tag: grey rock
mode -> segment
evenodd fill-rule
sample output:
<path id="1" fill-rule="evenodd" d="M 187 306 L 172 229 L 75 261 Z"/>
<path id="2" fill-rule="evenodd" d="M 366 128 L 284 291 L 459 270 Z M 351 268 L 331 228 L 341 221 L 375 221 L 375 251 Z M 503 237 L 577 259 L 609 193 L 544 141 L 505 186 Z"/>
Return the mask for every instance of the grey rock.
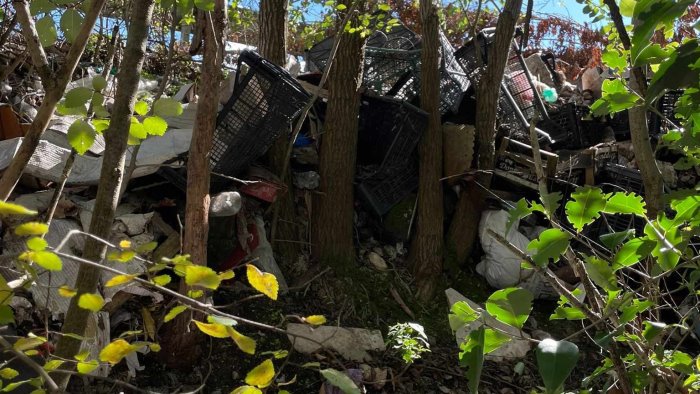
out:
<path id="1" fill-rule="evenodd" d="M 295 350 L 305 354 L 315 353 L 323 348 L 336 351 L 345 359 L 361 362 L 363 361 L 367 362 L 372 360 L 369 351 L 386 351 L 386 347 L 380 330 L 370 330 L 359 328 L 348 328 L 328 326 L 320 326 L 314 327 L 303 324 L 290 323 L 287 327 L 287 331 L 289 340 L 293 341 Z M 313 341 L 300 337 L 301 336 L 313 339 Z"/>

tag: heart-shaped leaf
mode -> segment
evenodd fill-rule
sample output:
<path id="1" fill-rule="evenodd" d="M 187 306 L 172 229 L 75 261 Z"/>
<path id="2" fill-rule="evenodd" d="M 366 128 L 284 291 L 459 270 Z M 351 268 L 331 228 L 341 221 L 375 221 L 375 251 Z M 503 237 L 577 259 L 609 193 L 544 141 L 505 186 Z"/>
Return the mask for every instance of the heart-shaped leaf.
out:
<path id="1" fill-rule="evenodd" d="M 251 264 L 247 264 L 247 277 L 251 286 L 261 293 L 276 301 L 278 296 L 279 285 L 276 277 L 269 273 L 263 273 L 258 268 Z"/>
<path id="2" fill-rule="evenodd" d="M 542 376 L 547 393 L 554 393 L 560 390 L 564 382 L 575 366 L 579 357 L 579 348 L 574 344 L 567 341 L 558 341 L 551 339 L 544 339 L 538 345 L 536 352 L 537 365 L 541 376 Z"/>

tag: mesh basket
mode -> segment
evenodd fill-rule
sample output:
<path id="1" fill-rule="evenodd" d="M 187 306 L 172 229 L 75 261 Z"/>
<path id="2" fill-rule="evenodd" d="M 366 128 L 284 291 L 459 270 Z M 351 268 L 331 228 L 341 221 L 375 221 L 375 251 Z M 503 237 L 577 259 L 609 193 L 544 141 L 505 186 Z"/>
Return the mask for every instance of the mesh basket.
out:
<path id="1" fill-rule="evenodd" d="M 254 52 L 245 51 L 239 56 L 236 83 L 232 96 L 219 114 L 210 155 L 212 171 L 231 176 L 235 175 L 256 159 L 264 154 L 279 136 L 288 129 L 289 123 L 301 110 L 310 96 L 286 71 L 264 59 Z"/>
<path id="2" fill-rule="evenodd" d="M 400 22 L 388 31 L 381 29 L 376 30 L 368 39 L 366 45 L 367 48 L 377 48 L 407 50 L 413 50 L 419 48 L 420 44 L 420 37 Z M 334 41 L 334 37 L 329 37 L 312 46 L 307 52 L 307 60 L 319 70 L 322 71 L 326 66 L 331 53 Z"/>
<path id="3" fill-rule="evenodd" d="M 417 189 L 419 177 L 417 156 L 413 156 L 406 167 L 391 174 L 377 174 L 369 178 L 362 180 L 356 187 L 359 196 L 377 215 L 382 216 L 388 212 L 396 205 Z"/>
<path id="4" fill-rule="evenodd" d="M 548 111 L 549 119 L 538 122 L 538 127 L 548 132 L 555 143 L 554 148 L 578 149 L 589 147 L 599 142 L 595 132 L 596 131 L 595 122 L 591 120 L 583 120 L 590 112 L 589 107 L 577 105 L 573 103 L 568 103 Z"/>
<path id="5" fill-rule="evenodd" d="M 413 101 L 419 94 L 419 79 L 421 50 L 408 50 L 367 47 L 365 50 L 363 84 L 373 91 L 381 95 L 391 96 L 408 101 Z"/>
<path id="6" fill-rule="evenodd" d="M 675 107 L 678 100 L 683 94 L 683 90 L 673 90 L 666 93 L 659 98 L 656 103 L 656 109 L 674 124 L 679 125 L 679 120 L 675 115 Z M 672 124 L 665 119 L 659 116 L 654 112 L 650 112 L 650 135 L 656 135 L 663 134 L 674 128 L 673 124 Z"/>
<path id="7" fill-rule="evenodd" d="M 375 174 L 392 174 L 405 168 L 413 156 L 419 141 L 428 123 L 428 113 L 406 102 L 393 98 L 364 96 L 361 103 L 358 137 L 358 145 L 364 147 L 358 151 L 358 165 L 377 165 L 378 169 Z"/>

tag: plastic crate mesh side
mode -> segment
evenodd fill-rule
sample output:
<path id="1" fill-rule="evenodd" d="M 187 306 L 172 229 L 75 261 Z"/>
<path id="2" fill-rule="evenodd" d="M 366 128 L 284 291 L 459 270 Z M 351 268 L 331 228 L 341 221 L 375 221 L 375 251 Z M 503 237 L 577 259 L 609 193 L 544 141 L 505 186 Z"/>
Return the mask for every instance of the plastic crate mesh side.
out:
<path id="1" fill-rule="evenodd" d="M 526 119 L 529 120 L 534 117 L 535 109 L 535 96 L 536 92 L 533 85 L 529 81 L 519 55 L 515 52 L 512 45 L 506 65 L 506 71 L 504 75 L 504 79 L 509 91 Z"/>
<path id="2" fill-rule="evenodd" d="M 417 85 L 420 66 L 420 51 L 411 51 L 391 49 L 371 48 L 366 48 L 365 53 L 363 81 L 364 85 L 370 89 L 382 95 L 391 95 L 392 90 L 397 90 L 406 86 Z M 413 98 L 413 94 L 405 94 L 409 93 L 417 92 L 417 89 L 411 89 L 400 98 L 409 100 Z"/>
<path id="3" fill-rule="evenodd" d="M 457 112 L 463 96 L 468 89 L 470 84 L 463 67 L 456 61 L 454 48 L 441 30 L 439 36 L 441 48 L 440 86 L 441 101 L 440 106 L 441 114 L 450 111 Z"/>
<path id="4" fill-rule="evenodd" d="M 358 185 L 358 190 L 360 197 L 366 201 L 378 215 L 382 215 L 388 212 L 391 208 L 402 200 L 418 187 L 418 168 L 414 159 L 410 167 L 390 175 L 375 176 L 364 181 Z"/>

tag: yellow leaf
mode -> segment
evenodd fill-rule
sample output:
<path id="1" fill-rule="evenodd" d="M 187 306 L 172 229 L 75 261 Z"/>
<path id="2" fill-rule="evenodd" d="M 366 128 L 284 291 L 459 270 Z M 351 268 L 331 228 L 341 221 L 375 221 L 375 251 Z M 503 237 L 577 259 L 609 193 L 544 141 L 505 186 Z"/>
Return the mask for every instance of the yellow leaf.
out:
<path id="1" fill-rule="evenodd" d="M 246 385 L 247 386 L 242 386 L 237 388 L 233 390 L 230 394 L 262 394 L 262 391 L 255 387 Z"/>
<path id="2" fill-rule="evenodd" d="M 252 287 L 263 294 L 274 300 L 277 300 L 279 287 L 276 277 L 269 273 L 262 273 L 258 268 L 251 264 L 247 264 L 247 274 L 248 280 Z"/>
<path id="3" fill-rule="evenodd" d="M 117 275 L 113 277 L 105 283 L 105 287 L 113 287 L 121 285 L 132 281 L 138 275 L 133 275 L 126 274 L 122 275 Z"/>
<path id="4" fill-rule="evenodd" d="M 156 249 L 158 245 L 158 243 L 154 241 L 155 242 L 150 242 L 139 246 L 135 249 L 137 253 L 143 254 L 146 253 L 150 252 Z"/>
<path id="5" fill-rule="evenodd" d="M 164 275 L 160 275 L 153 278 L 153 283 L 154 283 L 160 286 L 164 286 L 170 283 L 172 279 L 169 275 L 165 274 Z"/>
<path id="6" fill-rule="evenodd" d="M 218 288 L 222 279 L 217 275 L 215 271 L 208 267 L 197 265 L 189 265 L 185 267 L 185 280 L 188 286 L 198 286 L 214 290 Z"/>
<path id="7" fill-rule="evenodd" d="M 30 251 L 41 251 L 45 250 L 48 246 L 48 244 L 46 240 L 42 238 L 38 237 L 34 237 L 27 240 L 26 244 Z"/>
<path id="8" fill-rule="evenodd" d="M 246 375 L 245 382 L 246 384 L 262 388 L 268 387 L 272 382 L 272 380 L 275 374 L 274 366 L 271 358 L 263 362 L 257 366 Z"/>
<path id="9" fill-rule="evenodd" d="M 129 344 L 126 340 L 121 339 L 117 339 L 106 346 L 101 350 L 99 355 L 99 359 L 104 362 L 108 362 L 113 365 L 118 363 L 127 355 L 137 350 L 140 347 Z"/>
<path id="10" fill-rule="evenodd" d="M 33 216 L 37 214 L 37 212 L 28 209 L 20 205 L 6 202 L 0 200 L 0 215 L 8 215 L 29 216 Z"/>
<path id="11" fill-rule="evenodd" d="M 155 352 L 159 352 L 161 350 L 161 346 L 159 344 L 155 343 L 152 343 L 148 345 L 151 351 Z"/>
<path id="12" fill-rule="evenodd" d="M 47 371 L 52 371 L 60 367 L 64 362 L 63 360 L 50 360 L 44 364 L 43 369 Z"/>
<path id="13" fill-rule="evenodd" d="M 58 294 L 63 297 L 68 298 L 74 297 L 77 293 L 77 291 L 65 285 L 61 286 L 58 290 Z"/>
<path id="14" fill-rule="evenodd" d="M 131 241 L 127 240 L 123 240 L 119 242 L 119 247 L 123 249 L 130 249 L 132 244 Z"/>
<path id="15" fill-rule="evenodd" d="M 74 358 L 78 361 L 85 361 L 90 354 L 90 352 L 88 351 L 84 351 L 75 355 Z"/>
<path id="16" fill-rule="evenodd" d="M 304 321 L 309 324 L 314 325 L 320 325 L 325 324 L 327 320 L 326 319 L 323 315 L 312 315 L 304 318 Z"/>
<path id="17" fill-rule="evenodd" d="M 229 280 L 234 278 L 235 276 L 234 272 L 232 270 L 228 270 L 218 274 L 219 278 L 223 281 L 224 280 Z"/>
<path id="18" fill-rule="evenodd" d="M 183 312 L 187 309 L 187 307 L 183 305 L 173 307 L 164 317 L 164 322 L 168 322 L 175 318 L 178 315 Z"/>
<path id="19" fill-rule="evenodd" d="M 126 263 L 132 260 L 136 256 L 136 252 L 132 250 L 124 250 L 122 251 L 115 251 L 111 252 L 107 255 L 108 260 L 122 263 Z"/>
<path id="20" fill-rule="evenodd" d="M 191 298 L 197 299 L 202 297 L 204 294 L 205 293 L 201 290 L 191 290 L 189 291 L 188 292 L 188 296 Z"/>
<path id="21" fill-rule="evenodd" d="M 51 271 L 58 271 L 62 270 L 62 262 L 58 256 L 55 253 L 47 251 L 31 251 L 20 254 L 19 259 L 26 261 L 31 261 L 35 263 L 45 269 Z"/>
<path id="22" fill-rule="evenodd" d="M 227 327 L 228 332 L 230 336 L 234 341 L 239 348 L 243 352 L 251 355 L 255 354 L 256 344 L 255 340 L 240 333 L 231 327 Z"/>
<path id="23" fill-rule="evenodd" d="M 13 348 L 18 351 L 25 351 L 36 348 L 46 342 L 46 339 L 39 337 L 34 336 L 32 337 L 26 337 L 20 338 L 14 343 Z"/>
<path id="24" fill-rule="evenodd" d="M 95 370 L 99 365 L 97 361 L 96 360 L 92 360 L 88 362 L 78 362 L 77 367 L 78 372 L 82 374 L 88 374 Z"/>
<path id="25" fill-rule="evenodd" d="M 4 368 L 0 370 L 0 377 L 6 380 L 11 380 L 18 376 L 19 372 L 11 368 Z"/>
<path id="26" fill-rule="evenodd" d="M 142 316 L 143 320 L 144 328 L 147 338 L 152 339 L 150 340 L 155 340 L 155 334 L 156 330 L 155 326 L 155 322 L 149 310 L 144 307 L 141 311 Z"/>
<path id="27" fill-rule="evenodd" d="M 101 295 L 95 294 L 86 293 L 81 295 L 78 301 L 79 307 L 95 312 L 99 311 L 103 307 L 105 302 Z"/>
<path id="28" fill-rule="evenodd" d="M 210 324 L 194 320 L 195 323 L 200 330 L 204 333 L 210 336 L 217 338 L 226 338 L 230 336 L 225 325 L 216 323 Z"/>
<path id="29" fill-rule="evenodd" d="M 31 236 L 29 235 L 38 236 L 43 235 L 47 233 L 49 228 L 47 224 L 38 222 L 28 222 L 22 224 L 15 228 L 15 234 L 19 236 Z"/>

